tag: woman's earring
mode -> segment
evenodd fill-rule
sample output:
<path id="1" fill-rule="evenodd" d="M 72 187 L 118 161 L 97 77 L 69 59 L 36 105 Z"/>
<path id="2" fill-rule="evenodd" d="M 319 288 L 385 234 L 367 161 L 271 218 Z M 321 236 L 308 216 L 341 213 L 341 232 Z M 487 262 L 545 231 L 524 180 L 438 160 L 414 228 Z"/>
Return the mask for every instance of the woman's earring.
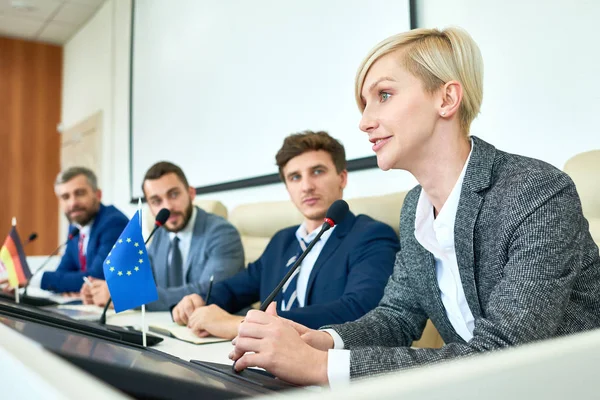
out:
<path id="1" fill-rule="evenodd" d="M 441 116 L 445 116 L 446 114 L 445 110 L 444 112 L 443 110 L 441 113 Z"/>

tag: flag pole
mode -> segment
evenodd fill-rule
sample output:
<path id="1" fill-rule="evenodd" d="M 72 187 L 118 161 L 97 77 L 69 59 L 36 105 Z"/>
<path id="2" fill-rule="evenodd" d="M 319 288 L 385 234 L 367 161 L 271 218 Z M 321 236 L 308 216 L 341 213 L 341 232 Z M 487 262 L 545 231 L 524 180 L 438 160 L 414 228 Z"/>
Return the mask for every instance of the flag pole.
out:
<path id="1" fill-rule="evenodd" d="M 145 305 L 144 303 L 141 307 L 141 319 L 142 331 L 143 347 L 147 347 L 146 325 L 145 320 Z M 140 225 L 140 228 L 142 228 L 142 205 L 141 198 L 139 198 L 138 201 L 138 209 Z"/>
<path id="2" fill-rule="evenodd" d="M 15 301 L 18 305 L 20 302 L 19 284 L 19 282 L 17 285 L 14 289 L 15 291 Z M 16 217 L 13 217 L 11 222 L 13 227 L 16 227 L 17 223 Z"/>

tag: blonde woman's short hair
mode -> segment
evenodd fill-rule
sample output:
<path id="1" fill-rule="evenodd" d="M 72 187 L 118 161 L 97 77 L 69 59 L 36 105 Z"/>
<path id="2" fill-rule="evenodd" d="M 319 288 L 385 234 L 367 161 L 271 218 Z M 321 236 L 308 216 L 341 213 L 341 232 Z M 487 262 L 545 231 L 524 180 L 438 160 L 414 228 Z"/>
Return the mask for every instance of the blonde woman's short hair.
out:
<path id="1" fill-rule="evenodd" d="M 362 113 L 366 107 L 361 94 L 365 78 L 369 70 L 375 61 L 388 54 L 397 51 L 399 60 L 406 70 L 421 81 L 425 90 L 431 94 L 449 81 L 454 80 L 460 82 L 463 88 L 463 98 L 459 110 L 460 128 L 468 135 L 471 124 L 480 111 L 483 95 L 483 60 L 478 46 L 467 32 L 459 28 L 452 27 L 443 30 L 433 29 L 416 29 L 389 37 L 378 44 L 371 50 L 358 69 L 355 82 L 355 96 L 359 108 Z"/>

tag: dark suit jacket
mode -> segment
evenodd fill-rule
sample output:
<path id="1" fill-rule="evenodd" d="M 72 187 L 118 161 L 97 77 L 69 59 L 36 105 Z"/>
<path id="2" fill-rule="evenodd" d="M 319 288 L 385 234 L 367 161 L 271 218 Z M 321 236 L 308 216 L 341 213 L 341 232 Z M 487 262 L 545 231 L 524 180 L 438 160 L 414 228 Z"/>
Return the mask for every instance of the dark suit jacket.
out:
<path id="1" fill-rule="evenodd" d="M 168 256 L 170 248 L 170 239 L 168 231 L 161 229 L 157 231 L 152 242 L 149 247 L 148 254 L 153 270 L 159 296 L 158 300 L 147 305 L 148 311 L 166 311 L 173 305 L 177 304 L 183 297 L 192 293 L 197 293 L 205 296 L 209 285 L 210 277 L 214 275 L 214 283 L 230 277 L 244 269 L 244 253 L 239 233 L 232 224 L 223 218 L 196 207 L 197 215 L 193 231 L 189 254 L 187 258 L 183 273 L 185 285 L 177 287 L 168 287 Z"/>
<path id="2" fill-rule="evenodd" d="M 474 317 L 474 336 L 467 344 L 455 331 L 447 317 L 439 293 L 433 256 L 422 247 L 414 236 L 416 208 L 421 189 L 418 185 L 407 196 L 402 209 L 400 226 L 401 250 L 397 255 L 394 272 L 379 306 L 358 321 L 333 327 L 342 337 L 345 347 L 351 350 L 351 377 L 371 375 L 554 337 L 600 327 L 600 258 L 598 248 L 591 238 L 588 224 L 582 213 L 579 197 L 572 181 L 565 173 L 543 162 L 499 151 L 485 142 L 473 136 L 474 146 L 463 183 L 455 223 L 455 246 L 460 275 L 467 301 Z M 446 343 L 441 349 L 410 349 L 410 343 L 421 336 L 427 317 L 431 319 Z"/>
<path id="3" fill-rule="evenodd" d="M 105 206 L 102 203 L 91 228 L 86 253 L 86 272 L 81 272 L 78 251 L 78 236 L 68 241 L 65 252 L 55 272 L 45 272 L 42 277 L 41 288 L 56 292 L 79 292 L 82 285 L 84 276 L 90 276 L 104 280 L 103 263 L 107 255 L 130 220 L 120 211 L 113 206 Z M 68 226 L 70 231 L 73 226 Z"/>
<path id="4" fill-rule="evenodd" d="M 398 248 L 398 239 L 392 228 L 365 215 L 355 216 L 350 212 L 332 233 L 322 250 L 310 274 L 306 295 L 305 306 L 284 312 L 279 312 L 279 315 L 310 327 L 315 328 L 327 323 L 338 323 L 355 320 L 376 306 L 383 294 L 383 289 L 392 271 L 394 255 Z M 232 313 L 237 312 L 259 300 L 264 301 L 287 272 L 286 263 L 298 250 L 298 242 L 295 235 L 298 226 L 283 229 L 275 234 L 260 258 L 234 277 L 213 286 L 211 302 Z M 274 299 L 281 305 L 282 292 Z"/>

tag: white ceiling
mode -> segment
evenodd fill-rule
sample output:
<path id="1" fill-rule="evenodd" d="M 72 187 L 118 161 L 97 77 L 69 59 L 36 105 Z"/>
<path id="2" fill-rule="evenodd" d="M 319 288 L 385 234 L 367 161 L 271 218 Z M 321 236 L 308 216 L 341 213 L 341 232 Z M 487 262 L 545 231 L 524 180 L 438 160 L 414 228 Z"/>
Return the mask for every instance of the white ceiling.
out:
<path id="1" fill-rule="evenodd" d="M 61 45 L 65 43 L 90 19 L 105 0 L 0 0 L 0 36 L 16 37 L 29 40 L 46 42 Z"/>

